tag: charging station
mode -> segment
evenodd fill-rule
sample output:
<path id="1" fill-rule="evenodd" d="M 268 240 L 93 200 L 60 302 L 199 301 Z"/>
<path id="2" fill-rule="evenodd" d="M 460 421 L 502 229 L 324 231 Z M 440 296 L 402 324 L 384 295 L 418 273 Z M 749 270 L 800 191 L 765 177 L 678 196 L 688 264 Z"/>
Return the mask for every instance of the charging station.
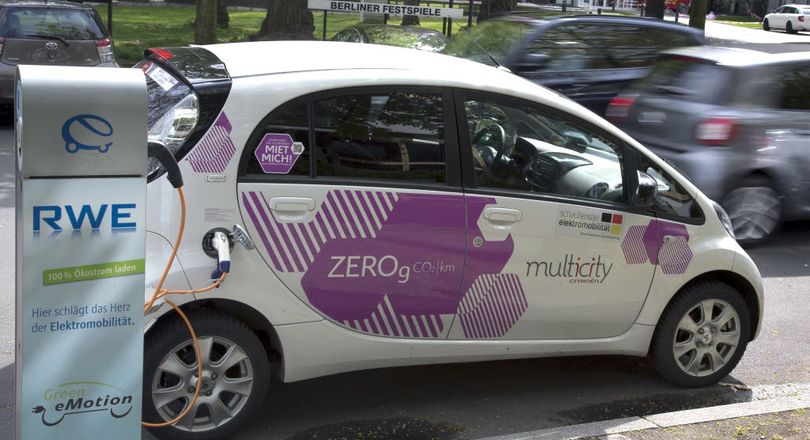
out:
<path id="1" fill-rule="evenodd" d="M 147 156 L 147 96 L 144 75 L 140 70 L 73 67 L 20 66 L 17 71 L 15 104 L 17 164 L 16 297 L 16 439 L 83 439 L 101 436 L 121 440 L 141 438 L 146 174 Z"/>

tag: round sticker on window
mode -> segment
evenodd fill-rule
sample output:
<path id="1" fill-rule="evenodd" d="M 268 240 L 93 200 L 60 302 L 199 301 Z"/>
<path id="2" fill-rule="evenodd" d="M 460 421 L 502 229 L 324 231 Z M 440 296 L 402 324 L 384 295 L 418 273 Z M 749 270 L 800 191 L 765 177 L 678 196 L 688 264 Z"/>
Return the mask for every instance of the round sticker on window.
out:
<path id="1" fill-rule="evenodd" d="M 288 174 L 296 162 L 305 149 L 303 143 L 299 142 L 294 142 L 290 135 L 281 133 L 267 133 L 259 144 L 255 151 L 255 155 L 260 165 L 263 172 L 267 174 Z"/>

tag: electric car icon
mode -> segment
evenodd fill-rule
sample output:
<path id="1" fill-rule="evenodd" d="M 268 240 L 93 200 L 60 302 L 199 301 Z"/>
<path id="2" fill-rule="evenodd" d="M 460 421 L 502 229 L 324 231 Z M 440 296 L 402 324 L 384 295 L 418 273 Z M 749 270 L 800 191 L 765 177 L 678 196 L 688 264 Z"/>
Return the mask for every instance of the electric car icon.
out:
<path id="1" fill-rule="evenodd" d="M 62 137 L 65 143 L 65 150 L 70 153 L 75 153 L 81 150 L 97 151 L 101 153 L 106 153 L 113 144 L 113 142 L 104 142 L 113 135 L 113 128 L 110 122 L 100 116 L 91 114 L 79 114 L 68 119 L 62 126 Z"/>
<path id="2" fill-rule="evenodd" d="M 160 438 L 220 438 L 232 434 L 262 406 L 272 374 L 289 383 L 348 371 L 411 365 L 572 355 L 627 355 L 648 358 L 661 377 L 683 387 L 709 386 L 728 376 L 760 331 L 764 301 L 763 283 L 754 262 L 736 242 L 727 214 L 676 170 L 614 126 L 565 97 L 502 70 L 445 55 L 377 45 L 287 41 L 150 49 L 139 66 L 145 73 L 149 99 L 149 141 L 165 145 L 177 159 L 189 195 L 184 240 L 163 284 L 192 322 L 200 348 L 200 364 L 185 325 L 166 303 L 151 304 L 146 314 L 143 415 L 148 422 L 170 421 L 187 414 L 171 426 L 153 429 Z M 161 163 L 151 162 L 147 195 L 147 287 L 157 288 L 184 214 Z M 222 266 L 218 252 L 228 251 L 229 275 L 204 293 L 181 294 L 211 283 L 212 273 Z"/>

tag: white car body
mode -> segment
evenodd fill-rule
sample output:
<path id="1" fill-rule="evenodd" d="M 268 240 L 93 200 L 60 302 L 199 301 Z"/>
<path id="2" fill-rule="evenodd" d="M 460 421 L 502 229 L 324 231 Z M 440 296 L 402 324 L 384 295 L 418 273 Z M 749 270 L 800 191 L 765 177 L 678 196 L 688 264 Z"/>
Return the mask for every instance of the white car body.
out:
<path id="1" fill-rule="evenodd" d="M 203 46 L 223 62 L 233 83 L 218 118 L 226 114 L 228 124 L 211 127 L 204 138 L 180 162 L 188 198 L 188 219 L 183 243 L 166 285 L 171 288 L 187 289 L 208 285 L 216 262 L 201 250 L 201 238 L 212 229 L 242 225 L 257 246 L 250 251 L 237 242 L 232 250 L 230 274 L 220 288 L 194 296 L 175 296 L 178 302 L 207 302 L 230 312 L 258 331 L 265 331 L 283 360 L 282 381 L 291 382 L 353 370 L 423 364 L 568 355 L 646 355 L 661 315 L 678 291 L 699 279 L 724 280 L 746 291 L 753 309 L 751 339 L 759 332 L 764 301 L 761 277 L 753 262 L 724 228 L 711 201 L 685 178 L 617 128 L 572 101 L 502 70 L 442 55 L 375 45 L 304 42 L 264 42 Z M 444 93 L 484 93 L 538 104 L 591 127 L 634 150 L 668 173 L 690 194 L 706 218 L 701 224 L 661 221 L 689 236 L 661 232 L 657 250 L 663 264 L 671 242 L 682 245 L 669 270 L 638 256 L 641 236 L 657 219 L 651 214 L 613 204 L 560 197 L 523 198 L 456 187 L 437 188 L 352 181 L 284 180 L 285 175 L 240 177 L 240 163 L 253 155 L 255 131 L 275 109 L 302 96 L 339 90 L 384 90 L 389 87 L 427 87 Z M 148 185 L 148 225 L 147 286 L 155 286 L 170 252 L 180 218 L 178 196 L 163 176 Z M 371 253 L 349 251 L 380 237 L 398 205 L 424 203 L 423 224 L 411 218 L 388 231 L 394 238 Z M 608 215 L 618 227 L 597 238 L 560 226 L 562 218 Z M 348 255 L 330 255 L 327 275 L 308 270 L 324 263 L 317 258 L 336 242 Z M 450 291 L 432 292 L 443 269 L 452 277 Z M 323 213 L 356 220 L 356 224 L 322 224 Z M 165 305 L 147 316 L 149 328 L 171 309 Z M 474 215 L 456 229 L 443 229 L 442 222 Z M 201 150 L 221 167 L 214 170 L 200 166 Z M 561 275 L 559 267 L 575 267 L 581 273 L 580 280 Z M 446 127 L 447 146 L 457 143 L 454 127 Z M 538 141 L 532 143 L 540 152 L 559 148 Z M 399 289 L 414 281 L 425 291 Z M 554 264 L 559 277 L 541 275 Z M 232 148 L 210 149 L 212 139 Z M 497 266 L 487 272 L 472 264 Z M 417 278 L 434 267 L 431 278 Z M 364 312 L 351 309 L 364 301 Z M 454 237 L 456 244 L 438 248 Z"/>
<path id="2" fill-rule="evenodd" d="M 764 20 L 767 20 L 768 26 L 771 28 L 788 30 L 788 22 L 790 25 L 790 29 L 795 32 L 802 31 L 806 31 L 810 30 L 810 5 L 794 4 L 789 4 L 781 6 L 769 14 L 765 15 Z"/>

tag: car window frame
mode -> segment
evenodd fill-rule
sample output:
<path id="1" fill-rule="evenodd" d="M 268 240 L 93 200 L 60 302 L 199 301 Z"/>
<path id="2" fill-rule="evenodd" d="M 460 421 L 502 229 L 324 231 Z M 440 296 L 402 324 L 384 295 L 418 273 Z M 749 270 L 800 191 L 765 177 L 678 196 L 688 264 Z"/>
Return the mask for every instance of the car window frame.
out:
<path id="1" fill-rule="evenodd" d="M 630 189 L 638 186 L 637 173 L 629 171 L 639 169 L 640 161 L 636 155 L 641 153 L 634 147 L 613 134 L 587 121 L 554 107 L 528 99 L 492 92 L 460 88 L 453 88 L 458 135 L 458 142 L 462 168 L 462 181 L 465 193 L 480 195 L 516 198 L 520 199 L 550 202 L 607 209 L 655 217 L 656 213 L 648 208 L 636 204 Z M 621 151 L 621 160 L 624 202 L 612 202 L 593 199 L 569 197 L 561 194 L 539 193 L 498 188 L 478 188 L 475 181 L 474 163 L 471 151 L 465 147 L 471 144 L 464 105 L 465 100 L 487 100 L 488 101 L 509 106 L 528 106 L 540 109 L 545 113 L 558 118 L 565 122 L 572 122 L 614 143 Z"/>
<path id="2" fill-rule="evenodd" d="M 343 87 L 319 91 L 297 96 L 278 105 L 266 114 L 252 130 L 243 147 L 237 170 L 237 183 L 260 183 L 331 185 L 411 189 L 448 192 L 463 192 L 456 117 L 451 90 L 447 87 L 401 84 Z M 316 176 L 316 163 L 319 152 L 315 145 L 315 129 L 314 106 L 316 101 L 354 94 L 396 93 L 403 92 L 441 95 L 444 117 L 445 171 L 445 180 L 444 184 L 429 182 L 422 183 L 417 181 L 373 179 L 359 179 L 351 177 Z M 307 107 L 308 148 L 314 148 L 314 155 L 310 160 L 310 174 L 305 176 L 298 176 L 282 174 L 247 174 L 247 162 L 265 133 L 265 128 L 271 120 L 290 107 L 303 104 Z"/>

